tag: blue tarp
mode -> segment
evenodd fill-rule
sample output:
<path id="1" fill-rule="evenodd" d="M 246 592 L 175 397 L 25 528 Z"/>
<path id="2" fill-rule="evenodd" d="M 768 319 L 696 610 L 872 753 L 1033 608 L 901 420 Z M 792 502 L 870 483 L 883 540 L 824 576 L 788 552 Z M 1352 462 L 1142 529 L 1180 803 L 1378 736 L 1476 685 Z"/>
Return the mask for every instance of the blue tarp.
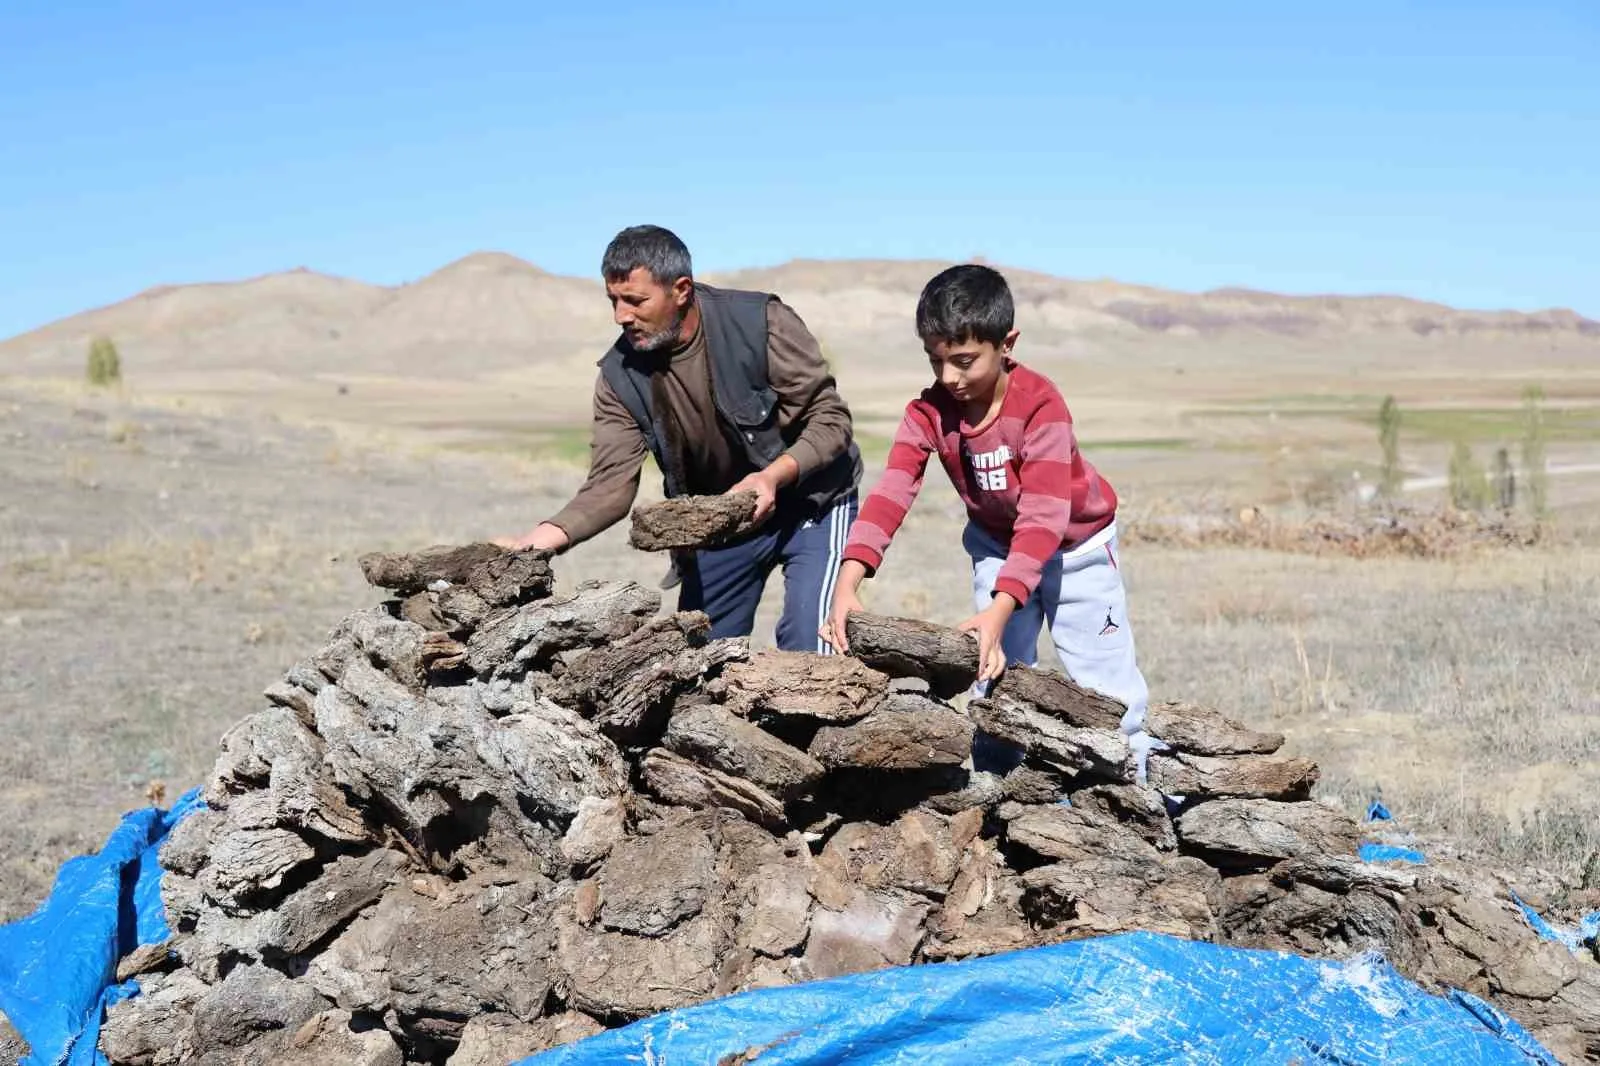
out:
<path id="1" fill-rule="evenodd" d="M 833 1063 L 1188 1063 L 1491 1064 L 1551 1066 L 1556 1063 L 1521 1027 L 1490 1005 L 1462 992 L 1443 998 L 1426 994 L 1373 954 L 1340 963 L 1190 942 L 1148 933 L 1133 933 L 942 965 L 909 967 L 739 995 L 674 1011 L 524 1061 L 525 1066 L 595 1066 L 618 1062 L 668 1066 L 707 1063 L 771 1044 L 755 1061 L 764 1066 Z M 191 791 L 169 811 L 149 809 L 128 814 L 98 854 L 68 861 L 39 912 L 0 929 L 0 1007 L 34 1049 L 27 1066 L 94 1066 L 105 1062 L 96 1047 L 104 1007 L 135 992 L 134 983 L 114 984 L 115 961 L 139 944 L 160 942 L 168 933 L 160 898 L 156 850 L 168 831 L 200 801 Z"/>
<path id="2" fill-rule="evenodd" d="M 134 982 L 114 983 L 117 961 L 139 945 L 157 943 L 170 935 L 160 897 L 157 849 L 171 828 L 201 802 L 198 788 L 183 795 L 169 812 L 150 807 L 126 815 L 98 853 L 69 860 L 61 867 L 51 894 L 33 915 L 0 927 L 0 1009 L 32 1047 L 22 1066 L 92 1066 L 106 1062 L 96 1047 L 104 1007 L 134 992 Z"/>
<path id="3" fill-rule="evenodd" d="M 1580 917 L 1574 927 L 1555 925 L 1547 920 L 1533 907 L 1520 898 L 1513 894 L 1513 899 L 1532 928 L 1543 939 L 1557 941 L 1575 952 L 1594 944 L 1600 937 L 1600 911 L 1592 911 Z"/>
<path id="4" fill-rule="evenodd" d="M 1375 864 L 1387 862 L 1395 862 L 1409 864 L 1425 864 L 1426 860 L 1424 853 L 1417 849 L 1393 844 L 1368 842 L 1359 845 L 1358 856 L 1363 862 Z"/>
<path id="5" fill-rule="evenodd" d="M 1532 906 L 1513 893 L 1511 897 L 1530 926 L 1541 938 L 1559 942 L 1576 953 L 1595 944 L 1600 938 L 1600 910 L 1592 911 L 1581 916 L 1574 926 L 1564 926 L 1551 923 Z M 1407 845 L 1388 842 L 1367 842 L 1359 846 L 1359 857 L 1363 862 L 1374 863 L 1394 862 L 1410 864 L 1426 864 L 1426 855 L 1420 850 Z M 1381 801 L 1375 801 L 1370 804 L 1365 817 L 1367 823 L 1393 820 L 1393 815 Z"/>
<path id="6" fill-rule="evenodd" d="M 1357 855 L 1363 862 L 1375 864 L 1390 862 L 1408 864 L 1426 864 L 1426 856 L 1422 851 L 1398 840 L 1409 840 L 1409 834 L 1400 835 L 1388 834 L 1389 838 L 1360 844 Z M 1369 805 L 1364 818 L 1367 824 L 1393 821 L 1393 814 L 1381 800 L 1374 800 Z"/>
<path id="7" fill-rule="evenodd" d="M 524 1060 L 519 1066 L 594 1066 L 629 1063 L 669 1066 L 716 1063 L 759 1048 L 748 1060 L 760 1066 L 996 1063 L 1167 1064 L 1330 1064 L 1558 1066 L 1521 1026 L 1482 1000 L 1459 993 L 1447 999 L 1427 994 L 1373 954 L 1340 963 L 1316 961 L 1281 953 L 1230 948 L 1138 932 L 1038 948 L 958 963 L 908 967 L 777 989 L 760 990 L 666 1013 Z"/>

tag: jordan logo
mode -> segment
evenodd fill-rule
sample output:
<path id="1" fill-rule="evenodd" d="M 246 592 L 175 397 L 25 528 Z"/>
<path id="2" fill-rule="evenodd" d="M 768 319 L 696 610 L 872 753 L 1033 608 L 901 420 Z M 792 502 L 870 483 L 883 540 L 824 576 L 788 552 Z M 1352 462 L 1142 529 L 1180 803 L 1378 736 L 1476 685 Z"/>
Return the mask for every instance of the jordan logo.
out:
<path id="1" fill-rule="evenodd" d="M 1119 630 L 1120 626 L 1113 621 L 1111 614 L 1111 610 L 1108 608 L 1104 626 L 1099 635 L 1104 636 L 1112 634 Z"/>

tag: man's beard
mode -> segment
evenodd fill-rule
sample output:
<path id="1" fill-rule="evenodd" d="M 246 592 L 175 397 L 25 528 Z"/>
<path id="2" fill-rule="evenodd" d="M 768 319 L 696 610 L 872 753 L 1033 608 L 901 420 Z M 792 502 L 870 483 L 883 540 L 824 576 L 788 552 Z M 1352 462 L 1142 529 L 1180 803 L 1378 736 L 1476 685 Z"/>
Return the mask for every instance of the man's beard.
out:
<path id="1" fill-rule="evenodd" d="M 674 347 L 679 343 L 683 324 L 686 317 L 686 309 L 677 309 L 674 314 L 674 318 L 670 325 L 657 332 L 649 334 L 639 339 L 630 338 L 629 343 L 633 350 L 644 353 L 654 353 Z"/>

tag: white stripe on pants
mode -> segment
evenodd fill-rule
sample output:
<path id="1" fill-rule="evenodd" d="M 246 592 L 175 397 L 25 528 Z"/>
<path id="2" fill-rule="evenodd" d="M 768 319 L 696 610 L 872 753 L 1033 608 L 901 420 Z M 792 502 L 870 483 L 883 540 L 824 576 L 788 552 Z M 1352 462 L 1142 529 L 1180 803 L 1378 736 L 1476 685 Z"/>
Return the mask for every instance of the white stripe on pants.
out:
<path id="1" fill-rule="evenodd" d="M 1041 579 L 1027 603 L 1014 613 L 1001 638 L 1007 661 L 1035 665 L 1040 631 L 1047 628 L 1067 675 L 1079 685 L 1116 699 L 1127 708 L 1121 730 L 1130 735 L 1141 732 L 1148 704 L 1148 687 L 1137 665 L 1133 633 L 1126 612 L 1126 594 L 1120 570 L 1114 525 L 1106 538 L 1094 537 L 1091 548 L 1056 553 L 1045 565 Z M 972 560 L 974 604 L 979 612 L 991 605 L 994 586 L 1008 551 L 985 531 L 970 522 L 963 534 L 963 544 Z"/>
<path id="2" fill-rule="evenodd" d="M 817 615 L 819 623 L 829 617 L 833 597 L 849 527 L 852 520 L 851 507 L 857 497 L 852 493 L 833 504 L 829 509 L 827 520 L 829 530 L 828 551 L 825 576 L 821 586 Z M 824 640 L 819 633 L 816 640 L 816 650 L 819 654 L 828 655 L 834 654 L 833 646 Z"/>

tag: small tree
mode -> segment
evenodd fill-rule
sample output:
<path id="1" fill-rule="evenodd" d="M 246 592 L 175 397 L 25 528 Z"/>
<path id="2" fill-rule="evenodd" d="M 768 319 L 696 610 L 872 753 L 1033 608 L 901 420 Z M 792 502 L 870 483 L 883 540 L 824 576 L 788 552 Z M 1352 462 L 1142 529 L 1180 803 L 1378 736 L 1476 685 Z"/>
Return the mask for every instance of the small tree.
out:
<path id="1" fill-rule="evenodd" d="M 88 351 L 86 376 L 90 384 L 97 387 L 107 387 L 121 383 L 120 356 L 113 342 L 107 337 L 100 336 L 92 339 Z"/>
<path id="2" fill-rule="evenodd" d="M 824 342 L 819 339 L 819 350 L 821 354 L 825 368 L 829 374 L 833 374 L 837 372 L 838 366 L 836 354 L 828 343 Z"/>
<path id="3" fill-rule="evenodd" d="M 1448 475 L 1449 491 L 1452 505 L 1460 510 L 1480 511 L 1486 506 L 1490 498 L 1490 489 L 1486 472 L 1473 456 L 1470 446 L 1463 440 L 1457 440 L 1454 446 L 1450 461 Z"/>
<path id="4" fill-rule="evenodd" d="M 1525 387 L 1523 394 L 1521 457 L 1527 497 L 1534 519 L 1542 522 L 1547 516 L 1547 468 L 1546 451 L 1547 431 L 1543 410 L 1544 391 L 1537 384 Z"/>
<path id="5" fill-rule="evenodd" d="M 1385 497 L 1393 497 L 1400 489 L 1403 481 L 1399 455 L 1399 433 L 1401 420 L 1400 409 L 1393 396 L 1389 394 L 1383 401 L 1378 414 L 1379 435 L 1382 454 L 1382 464 L 1380 482 L 1380 493 Z"/>
<path id="6" fill-rule="evenodd" d="M 1514 510 L 1516 495 L 1516 478 L 1508 448 L 1501 446 L 1496 451 L 1492 474 L 1492 485 L 1495 500 L 1500 511 L 1508 515 Z"/>

